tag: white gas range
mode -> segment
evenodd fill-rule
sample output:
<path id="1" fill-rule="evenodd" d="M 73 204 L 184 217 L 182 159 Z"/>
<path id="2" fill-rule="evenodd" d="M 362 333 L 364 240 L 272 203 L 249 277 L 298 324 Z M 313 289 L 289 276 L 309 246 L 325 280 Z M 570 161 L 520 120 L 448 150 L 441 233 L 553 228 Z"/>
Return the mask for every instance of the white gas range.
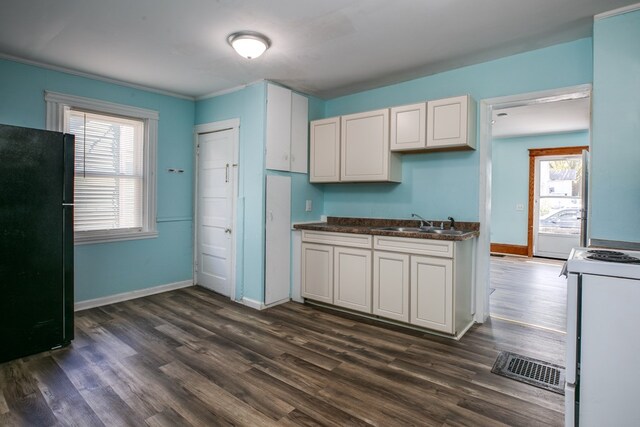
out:
<path id="1" fill-rule="evenodd" d="M 565 426 L 640 426 L 640 405 L 637 399 L 640 383 L 640 252 L 575 248 L 571 252 L 564 269 L 568 276 L 567 298 L 567 337 L 565 403 Z"/>

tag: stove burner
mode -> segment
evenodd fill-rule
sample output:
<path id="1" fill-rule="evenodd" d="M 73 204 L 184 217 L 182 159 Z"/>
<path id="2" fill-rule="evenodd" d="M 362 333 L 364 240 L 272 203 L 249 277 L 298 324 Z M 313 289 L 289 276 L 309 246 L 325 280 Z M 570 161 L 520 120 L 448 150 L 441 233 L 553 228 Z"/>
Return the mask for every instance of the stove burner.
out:
<path id="1" fill-rule="evenodd" d="M 627 263 L 640 264 L 640 259 L 633 257 L 627 255 L 623 253 L 610 251 L 595 251 L 585 258 L 600 261 L 604 261 L 616 263 Z"/>
<path id="2" fill-rule="evenodd" d="M 591 254 L 608 255 L 613 255 L 617 256 L 624 255 L 624 253 L 616 251 L 608 250 L 587 250 L 587 253 Z"/>

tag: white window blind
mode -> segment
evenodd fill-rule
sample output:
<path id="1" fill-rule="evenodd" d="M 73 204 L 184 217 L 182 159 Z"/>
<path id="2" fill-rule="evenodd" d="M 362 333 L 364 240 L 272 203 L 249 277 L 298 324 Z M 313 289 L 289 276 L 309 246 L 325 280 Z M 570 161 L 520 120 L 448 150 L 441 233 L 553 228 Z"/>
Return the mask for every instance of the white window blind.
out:
<path id="1" fill-rule="evenodd" d="M 68 132 L 75 135 L 75 198 L 74 227 L 76 232 L 103 230 L 143 230 L 144 154 L 144 121 L 100 114 L 74 109 L 67 109 L 65 113 L 65 121 L 68 126 Z"/>

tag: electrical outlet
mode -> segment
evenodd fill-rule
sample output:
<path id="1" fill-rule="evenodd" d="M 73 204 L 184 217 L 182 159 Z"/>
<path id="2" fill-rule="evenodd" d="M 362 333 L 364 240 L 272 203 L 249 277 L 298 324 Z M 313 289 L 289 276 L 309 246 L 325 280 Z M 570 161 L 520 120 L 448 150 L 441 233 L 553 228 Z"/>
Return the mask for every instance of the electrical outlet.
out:
<path id="1" fill-rule="evenodd" d="M 311 212 L 312 210 L 312 200 L 306 200 L 305 209 L 306 212 Z"/>
<path id="2" fill-rule="evenodd" d="M 524 209 L 524 204 L 520 203 L 516 204 L 516 208 L 515 206 L 516 211 L 523 211 Z"/>

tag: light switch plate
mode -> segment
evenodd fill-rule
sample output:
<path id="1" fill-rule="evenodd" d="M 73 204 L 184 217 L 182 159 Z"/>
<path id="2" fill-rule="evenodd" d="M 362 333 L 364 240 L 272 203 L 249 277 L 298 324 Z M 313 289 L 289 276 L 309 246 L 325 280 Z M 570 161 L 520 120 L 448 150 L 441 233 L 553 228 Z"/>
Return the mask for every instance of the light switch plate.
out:
<path id="1" fill-rule="evenodd" d="M 519 203 L 517 204 L 516 205 L 516 211 L 523 211 L 524 209 L 524 204 L 520 203 Z"/>
<path id="2" fill-rule="evenodd" d="M 312 210 L 312 200 L 306 200 L 305 207 L 305 211 L 307 212 L 311 212 Z"/>

